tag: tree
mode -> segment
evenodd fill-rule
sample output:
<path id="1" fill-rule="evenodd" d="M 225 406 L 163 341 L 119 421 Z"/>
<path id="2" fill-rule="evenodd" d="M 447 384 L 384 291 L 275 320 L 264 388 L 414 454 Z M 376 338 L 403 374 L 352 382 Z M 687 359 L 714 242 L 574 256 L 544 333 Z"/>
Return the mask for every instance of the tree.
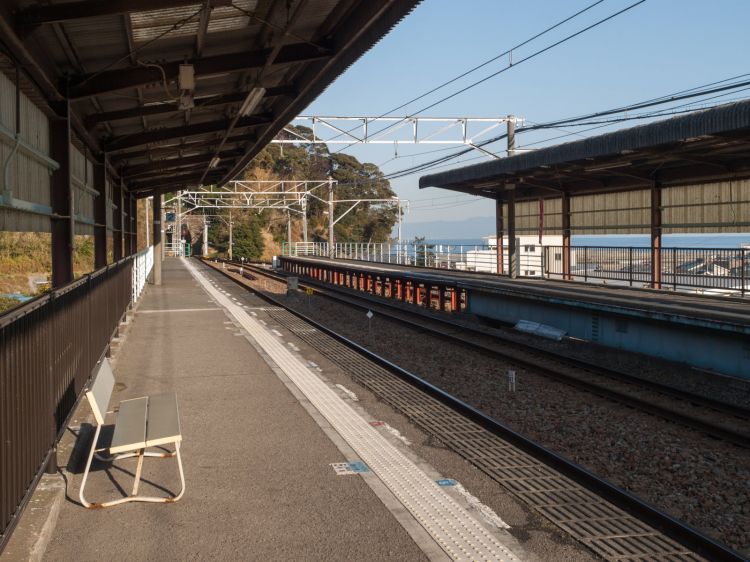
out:
<path id="1" fill-rule="evenodd" d="M 262 257 L 264 249 L 264 243 L 259 223 L 252 220 L 248 222 L 242 222 L 236 225 L 233 230 L 233 258 L 244 258 L 247 260 L 257 260 Z"/>
<path id="2" fill-rule="evenodd" d="M 379 168 L 371 163 L 363 163 L 351 155 L 340 153 L 331 153 L 326 144 L 270 144 L 254 159 L 254 167 L 247 170 L 245 179 L 300 179 L 325 181 L 330 177 L 339 182 L 334 195 L 335 199 L 391 199 L 395 193 Z M 398 208 L 392 205 L 386 206 L 369 203 L 360 203 L 335 225 L 335 235 L 338 242 L 385 242 L 389 240 L 391 232 L 398 219 Z M 313 197 L 308 200 L 308 221 L 311 241 L 325 241 L 328 237 L 328 204 Z M 280 243 L 286 239 L 286 214 L 282 211 L 263 211 L 262 220 L 276 242 Z M 305 127 L 290 127 L 298 136 L 311 138 L 312 130 Z M 314 194 L 324 200 L 328 200 L 325 187 Z M 340 217 L 347 207 L 343 204 L 336 206 L 336 215 Z M 299 217 L 293 217 L 294 230 L 300 232 Z M 284 131 L 280 136 L 284 138 L 299 138 Z"/>
<path id="3" fill-rule="evenodd" d="M 226 255 L 228 248 L 228 228 L 221 219 L 215 218 L 210 221 L 208 235 L 209 247 L 213 249 L 220 254 Z"/>
<path id="4" fill-rule="evenodd" d="M 415 237 L 413 241 L 415 248 L 415 265 L 425 267 L 433 267 L 435 263 L 434 245 L 430 244 L 426 244 L 426 237 Z"/>

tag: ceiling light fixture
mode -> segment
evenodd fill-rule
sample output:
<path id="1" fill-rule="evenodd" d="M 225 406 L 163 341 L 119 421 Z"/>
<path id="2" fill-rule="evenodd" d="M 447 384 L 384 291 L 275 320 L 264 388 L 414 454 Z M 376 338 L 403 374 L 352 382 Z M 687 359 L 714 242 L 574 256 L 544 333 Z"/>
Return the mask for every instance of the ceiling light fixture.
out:
<path id="1" fill-rule="evenodd" d="M 262 87 L 254 87 L 248 94 L 241 106 L 239 112 L 240 116 L 246 116 L 252 113 L 257 107 L 265 95 L 266 89 Z"/>

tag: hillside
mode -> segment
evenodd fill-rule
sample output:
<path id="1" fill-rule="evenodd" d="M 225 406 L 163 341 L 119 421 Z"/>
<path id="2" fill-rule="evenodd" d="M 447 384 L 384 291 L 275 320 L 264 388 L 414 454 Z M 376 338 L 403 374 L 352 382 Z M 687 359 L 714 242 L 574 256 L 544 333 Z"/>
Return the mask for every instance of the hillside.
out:
<path id="1" fill-rule="evenodd" d="M 336 200 L 369 199 L 390 199 L 396 195 L 378 167 L 370 163 L 363 163 L 351 155 L 331 153 L 326 145 L 288 145 L 270 144 L 258 155 L 245 173 L 245 180 L 326 180 L 330 177 L 338 181 L 335 193 Z M 232 214 L 234 225 L 234 256 L 267 260 L 281 252 L 281 247 L 287 238 L 287 215 L 285 211 L 265 210 L 234 210 Z M 362 202 L 335 225 L 335 234 L 337 242 L 387 242 L 398 217 L 398 208 Z M 308 241 L 328 241 L 328 208 L 326 204 L 312 197 L 308 204 Z M 224 211 L 224 220 L 214 219 L 209 232 L 209 248 L 222 256 L 226 254 L 228 246 L 228 228 L 225 223 L 230 213 Z M 292 224 L 292 241 L 302 241 L 302 217 L 293 213 Z M 344 213 L 349 205 L 339 204 L 335 212 L 337 217 Z M 299 126 L 295 132 L 309 137 L 311 130 Z M 327 200 L 327 192 L 316 193 L 317 196 Z"/>

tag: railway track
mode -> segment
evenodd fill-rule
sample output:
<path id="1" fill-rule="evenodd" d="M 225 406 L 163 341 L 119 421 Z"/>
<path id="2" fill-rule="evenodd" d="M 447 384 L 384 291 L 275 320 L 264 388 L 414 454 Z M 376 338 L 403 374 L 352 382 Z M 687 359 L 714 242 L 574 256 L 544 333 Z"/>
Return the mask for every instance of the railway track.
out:
<path id="1" fill-rule="evenodd" d="M 525 503 L 570 535 L 583 543 L 606 560 L 678 560 L 682 561 L 701 560 L 736 561 L 746 560 L 742 555 L 592 473 L 575 463 L 535 442 L 426 381 L 300 313 L 273 296 L 250 285 L 253 280 L 213 267 L 242 288 L 248 289 L 271 306 L 264 308 L 272 319 L 343 368 L 356 381 L 377 394 L 379 398 L 403 413 L 415 424 L 476 466 Z"/>
<path id="2" fill-rule="evenodd" d="M 422 333 L 426 333 L 455 342 L 474 350 L 511 363 L 518 368 L 522 368 L 686 427 L 744 448 L 750 448 L 750 410 L 635 376 L 631 374 L 556 353 L 506 338 L 497 332 L 491 333 L 476 327 L 399 306 L 368 295 L 345 289 L 340 289 L 306 279 L 300 286 L 313 288 L 320 296 L 364 310 L 372 310 Z M 242 267 L 245 274 L 253 273 L 286 284 L 286 276 L 257 266 L 227 262 L 232 267 Z"/>

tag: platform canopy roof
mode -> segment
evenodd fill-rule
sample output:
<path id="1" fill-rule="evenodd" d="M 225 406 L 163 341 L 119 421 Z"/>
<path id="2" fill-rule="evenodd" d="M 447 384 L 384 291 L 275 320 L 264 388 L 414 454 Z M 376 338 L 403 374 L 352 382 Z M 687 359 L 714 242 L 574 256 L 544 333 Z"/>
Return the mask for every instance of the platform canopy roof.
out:
<path id="1" fill-rule="evenodd" d="M 420 177 L 419 188 L 436 187 L 503 200 L 513 185 L 516 202 L 566 194 L 601 193 L 646 189 L 658 184 L 664 187 L 750 177 L 750 99 L 576 141 L 548 147 L 504 158 Z"/>
<path id="2" fill-rule="evenodd" d="M 100 159 L 106 152 L 112 176 L 123 179 L 127 189 L 142 196 L 204 183 L 224 183 L 239 175 L 251 159 L 289 122 L 343 72 L 417 5 L 417 0 L 6 0 L 0 3 L 0 69 L 11 77 L 21 68 L 23 90 L 52 117 L 65 114 L 68 99 L 76 141 Z"/>

